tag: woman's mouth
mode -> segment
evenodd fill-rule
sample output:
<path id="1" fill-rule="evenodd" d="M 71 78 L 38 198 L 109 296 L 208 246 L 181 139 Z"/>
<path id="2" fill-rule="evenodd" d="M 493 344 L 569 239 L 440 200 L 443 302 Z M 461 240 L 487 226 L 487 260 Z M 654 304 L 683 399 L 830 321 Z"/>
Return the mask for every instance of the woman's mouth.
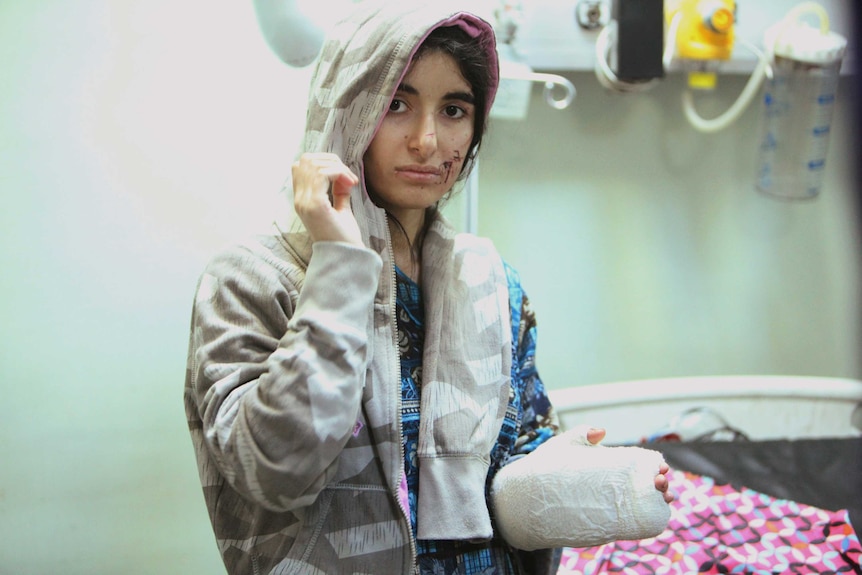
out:
<path id="1" fill-rule="evenodd" d="M 441 178 L 443 171 L 438 167 L 427 165 L 405 165 L 396 167 L 395 172 L 401 178 L 412 182 L 421 183 L 437 183 Z"/>

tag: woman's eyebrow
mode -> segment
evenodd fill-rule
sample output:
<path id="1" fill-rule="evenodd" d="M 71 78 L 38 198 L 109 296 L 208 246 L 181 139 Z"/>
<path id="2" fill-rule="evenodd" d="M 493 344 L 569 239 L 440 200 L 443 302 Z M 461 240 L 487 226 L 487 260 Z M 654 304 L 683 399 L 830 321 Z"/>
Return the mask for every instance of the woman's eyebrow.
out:
<path id="1" fill-rule="evenodd" d="M 461 91 L 453 91 L 445 94 L 443 98 L 445 100 L 458 100 L 470 104 L 475 104 L 475 98 L 472 93 Z M 397 92 L 413 95 L 419 95 L 419 91 L 413 86 L 407 83 L 402 82 L 398 87 Z"/>
<path id="2" fill-rule="evenodd" d="M 472 93 L 456 91 L 457 92 L 449 92 L 444 96 L 444 100 L 459 100 L 472 105 L 475 103 L 475 98 Z"/>
<path id="3" fill-rule="evenodd" d="M 402 92 L 413 95 L 418 95 L 419 93 L 417 89 L 411 85 L 403 82 L 398 86 L 397 92 Z"/>

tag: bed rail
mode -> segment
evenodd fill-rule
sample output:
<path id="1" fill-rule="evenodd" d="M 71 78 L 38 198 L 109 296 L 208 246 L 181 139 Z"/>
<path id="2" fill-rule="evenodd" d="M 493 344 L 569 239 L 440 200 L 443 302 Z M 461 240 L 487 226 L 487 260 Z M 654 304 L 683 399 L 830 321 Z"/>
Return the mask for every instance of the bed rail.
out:
<path id="1" fill-rule="evenodd" d="M 755 376 L 709 376 L 650 379 L 579 386 L 548 391 L 564 430 L 581 423 L 607 428 L 607 443 L 636 443 L 665 426 L 675 417 L 690 409 L 704 407 L 718 413 L 733 427 L 740 430 L 753 440 L 862 436 L 862 381 L 839 378 L 761 375 Z"/>

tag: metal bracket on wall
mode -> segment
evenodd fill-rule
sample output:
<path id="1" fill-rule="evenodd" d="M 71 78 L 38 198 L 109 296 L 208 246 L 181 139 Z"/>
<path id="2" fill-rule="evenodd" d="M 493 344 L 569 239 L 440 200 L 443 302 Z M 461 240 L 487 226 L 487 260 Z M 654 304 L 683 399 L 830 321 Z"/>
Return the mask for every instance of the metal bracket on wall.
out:
<path id="1" fill-rule="evenodd" d="M 610 18 L 610 10 L 606 3 L 598 0 L 581 0 L 576 6 L 576 19 L 578 23 L 583 29 L 590 30 L 595 30 L 606 25 Z"/>

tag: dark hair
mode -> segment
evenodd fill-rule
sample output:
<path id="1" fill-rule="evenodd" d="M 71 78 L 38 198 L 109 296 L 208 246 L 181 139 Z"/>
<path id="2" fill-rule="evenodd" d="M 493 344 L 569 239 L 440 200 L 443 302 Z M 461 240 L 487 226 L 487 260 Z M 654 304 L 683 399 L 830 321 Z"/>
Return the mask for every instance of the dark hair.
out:
<path id="1" fill-rule="evenodd" d="M 473 166 L 486 130 L 488 111 L 488 96 L 492 87 L 492 74 L 488 54 L 489 47 L 484 35 L 474 38 L 458 26 L 447 26 L 434 29 L 426 38 L 415 53 L 413 60 L 417 60 L 429 52 L 438 51 L 452 56 L 458 64 L 461 74 L 470 85 L 475 99 L 475 110 L 472 141 L 466 155 L 463 166 L 458 178 L 460 180 L 469 175 Z"/>

